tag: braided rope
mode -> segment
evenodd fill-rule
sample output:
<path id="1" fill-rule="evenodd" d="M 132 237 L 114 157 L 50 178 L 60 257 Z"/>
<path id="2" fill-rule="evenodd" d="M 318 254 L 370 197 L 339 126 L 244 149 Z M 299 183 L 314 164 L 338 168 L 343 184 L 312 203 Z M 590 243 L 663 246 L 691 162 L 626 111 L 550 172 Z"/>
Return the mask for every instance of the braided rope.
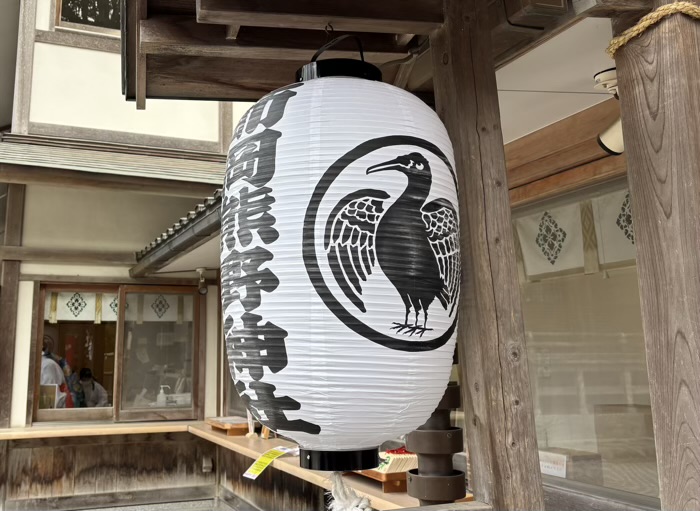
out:
<path id="1" fill-rule="evenodd" d="M 688 1 L 678 1 L 660 7 L 646 15 L 634 26 L 626 30 L 619 36 L 612 39 L 606 51 L 611 58 L 614 58 L 615 53 L 632 39 L 642 34 L 648 29 L 670 15 L 681 13 L 700 20 L 700 6 Z"/>

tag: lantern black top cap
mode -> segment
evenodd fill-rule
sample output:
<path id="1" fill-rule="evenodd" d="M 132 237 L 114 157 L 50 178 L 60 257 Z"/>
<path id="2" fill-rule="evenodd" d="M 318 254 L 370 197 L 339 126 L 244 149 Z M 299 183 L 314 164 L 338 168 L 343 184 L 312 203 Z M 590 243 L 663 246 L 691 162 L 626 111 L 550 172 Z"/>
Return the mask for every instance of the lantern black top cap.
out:
<path id="1" fill-rule="evenodd" d="M 354 35 L 346 34 L 333 39 L 319 49 L 314 55 L 309 63 L 305 65 L 296 72 L 296 77 L 297 81 L 306 81 L 317 78 L 335 76 L 340 76 L 361 78 L 376 81 L 382 81 L 382 74 L 380 69 L 364 60 L 364 54 L 360 38 Z M 357 43 L 361 60 L 347 59 L 331 59 L 317 60 L 320 55 L 325 51 L 334 46 L 339 42 L 352 37 Z"/>

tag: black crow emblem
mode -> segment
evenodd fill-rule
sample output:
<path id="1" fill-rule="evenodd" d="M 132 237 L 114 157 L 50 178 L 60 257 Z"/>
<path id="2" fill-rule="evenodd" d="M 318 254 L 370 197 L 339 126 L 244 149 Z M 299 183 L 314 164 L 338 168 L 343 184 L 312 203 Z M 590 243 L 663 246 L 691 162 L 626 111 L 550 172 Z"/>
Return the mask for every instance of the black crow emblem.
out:
<path id="1" fill-rule="evenodd" d="M 326 222 L 324 244 L 330 269 L 341 290 L 358 310 L 367 312 L 362 297 L 362 287 L 375 270 L 377 264 L 396 289 L 405 307 L 404 322 L 394 321 L 392 329 L 401 334 L 422 336 L 428 330 L 428 309 L 436 298 L 451 317 L 458 299 L 461 270 L 459 243 L 458 215 L 452 204 L 447 199 L 439 199 L 426 203 L 432 184 L 432 175 L 428 160 L 421 153 L 414 152 L 368 168 L 366 174 L 390 170 L 402 172 L 408 177 L 407 188 L 390 206 L 385 205 L 390 196 L 382 190 L 362 189 L 347 195 L 333 208 Z M 409 323 L 411 309 L 415 319 Z"/>

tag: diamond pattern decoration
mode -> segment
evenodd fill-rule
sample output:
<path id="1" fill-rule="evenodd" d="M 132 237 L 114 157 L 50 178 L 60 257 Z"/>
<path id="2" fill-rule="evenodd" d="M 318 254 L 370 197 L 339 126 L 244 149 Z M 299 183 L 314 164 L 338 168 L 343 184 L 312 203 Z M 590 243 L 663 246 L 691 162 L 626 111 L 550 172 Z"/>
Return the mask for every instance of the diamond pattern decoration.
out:
<path id="1" fill-rule="evenodd" d="M 620 212 L 615 223 L 621 230 L 627 239 L 634 245 L 635 243 L 635 235 L 631 211 L 630 193 L 627 192 L 620 209 Z"/>
<path id="2" fill-rule="evenodd" d="M 76 292 L 68 301 L 66 305 L 72 314 L 77 318 L 86 307 L 87 303 L 84 299 L 81 294 Z"/>
<path id="3" fill-rule="evenodd" d="M 115 296 L 109 305 L 110 308 L 116 316 L 118 313 L 118 297 Z"/>
<path id="4" fill-rule="evenodd" d="M 151 307 L 159 318 L 162 318 L 167 311 L 170 307 L 167 301 L 163 295 L 159 295 L 152 304 Z"/>
<path id="5" fill-rule="evenodd" d="M 564 242 L 568 234 L 561 228 L 553 217 L 549 213 L 545 211 L 540 221 L 539 226 L 538 234 L 535 240 L 537 245 L 549 262 L 554 266 L 562 250 Z"/>

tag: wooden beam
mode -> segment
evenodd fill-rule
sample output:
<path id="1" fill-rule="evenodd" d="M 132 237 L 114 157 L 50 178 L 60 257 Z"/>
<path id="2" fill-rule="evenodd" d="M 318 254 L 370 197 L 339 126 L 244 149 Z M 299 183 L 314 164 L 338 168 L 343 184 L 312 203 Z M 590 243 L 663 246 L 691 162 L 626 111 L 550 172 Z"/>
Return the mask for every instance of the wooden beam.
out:
<path id="1" fill-rule="evenodd" d="M 617 15 L 629 13 L 645 13 L 650 11 L 652 7 L 652 0 L 573 0 L 572 3 L 575 14 L 580 16 L 595 17 L 613 17 Z"/>
<path id="2" fill-rule="evenodd" d="M 172 55 L 214 57 L 235 59 L 284 60 L 308 61 L 323 43 L 323 39 L 317 31 L 300 30 L 260 29 L 253 31 L 242 31 L 237 40 L 226 39 L 226 26 L 205 25 L 198 22 L 193 18 L 182 16 L 158 16 L 140 22 L 140 52 L 155 55 Z M 406 52 L 391 35 L 381 34 L 367 34 L 363 39 L 364 53 L 367 61 L 380 63 L 405 57 Z M 359 58 L 356 43 L 350 40 L 342 42 L 336 47 L 324 53 L 324 58 Z"/>
<path id="3" fill-rule="evenodd" d="M 241 27 L 239 26 L 241 25 L 227 25 L 226 28 L 226 39 L 229 40 L 236 40 Z"/>
<path id="4" fill-rule="evenodd" d="M 414 67 L 416 60 L 415 56 L 413 59 L 405 63 L 400 65 L 398 72 L 394 81 L 394 86 L 401 88 L 406 88 L 410 76 Z"/>
<path id="5" fill-rule="evenodd" d="M 6 262 L 12 262 L 29 261 L 51 263 L 71 263 L 91 265 L 118 266 L 130 266 L 136 263 L 135 253 L 131 252 L 110 252 L 87 250 L 63 249 L 37 248 L 4 245 L 6 246 L 0 246 L 0 260 Z M 19 282 L 19 275 L 17 279 Z"/>
<path id="6" fill-rule="evenodd" d="M 433 58 L 434 80 L 438 113 L 444 121 L 454 146 L 459 185 L 463 280 L 461 296 L 458 341 L 465 421 L 465 430 L 472 475 L 471 484 L 476 499 L 501 510 L 540 510 L 544 507 L 518 279 L 506 177 L 506 170 L 488 18 L 485 3 L 478 0 L 445 0 L 445 25 L 430 36 Z"/>
<path id="7" fill-rule="evenodd" d="M 591 163 L 560 172 L 512 189 L 509 191 L 511 204 L 513 208 L 555 197 L 570 192 L 624 177 L 627 171 L 625 155 L 619 156 L 609 156 L 595 161 Z"/>
<path id="8" fill-rule="evenodd" d="M 136 57 L 135 65 L 136 79 L 135 89 L 136 99 L 136 106 L 137 110 L 145 110 L 146 104 L 147 65 L 146 55 L 138 50 Z M 147 18 L 147 0 L 135 0 L 137 12 L 137 18 L 140 23 Z M 142 32 L 137 24 L 136 39 L 136 48 L 140 48 L 141 42 Z"/>
<path id="9" fill-rule="evenodd" d="M 6 498 L 8 477 L 9 459 L 8 453 L 9 441 L 0 441 L 0 510 L 4 510 L 4 503 Z"/>
<path id="10" fill-rule="evenodd" d="M 662 509 L 700 510 L 700 310 L 700 222 L 700 142 L 700 23 L 684 15 L 675 14 L 631 41 L 616 54 L 619 90 L 634 225 L 641 304 Z M 663 0 L 656 0 L 652 6 L 657 7 L 670 2 Z"/>
<path id="11" fill-rule="evenodd" d="M 275 60 L 233 59 L 207 57 L 172 56 L 152 55 L 148 57 L 149 71 L 147 87 L 148 97 L 159 98 L 212 99 L 222 101 L 256 101 L 271 91 L 293 82 L 296 71 L 308 61 Z"/>
<path id="12" fill-rule="evenodd" d="M 323 30 L 329 23 L 335 30 L 357 32 L 370 32 L 400 34 L 428 34 L 440 26 L 442 22 L 441 0 L 385 0 L 378 2 L 359 2 L 355 0 L 307 0 L 291 2 L 287 0 L 268 0 L 261 2 L 254 0 L 197 0 L 197 21 L 201 23 L 232 25 Z"/>
<path id="13" fill-rule="evenodd" d="M 17 45 L 17 63 L 15 73 L 12 118 L 12 129 L 14 133 L 28 133 L 31 103 L 33 66 L 34 57 L 35 33 L 37 6 L 38 2 L 28 1 L 20 2 L 19 23 Z"/>
<path id="14" fill-rule="evenodd" d="M 138 43 L 137 39 L 138 25 L 138 14 L 135 2 L 132 0 L 121 0 L 121 27 L 122 63 L 121 67 L 122 89 L 122 93 L 127 101 L 134 101 L 136 97 L 136 62 L 138 51 Z"/>
<path id="15" fill-rule="evenodd" d="M 503 0 L 506 10 L 509 23 L 516 25 L 520 25 L 534 27 L 545 27 L 555 22 L 558 18 L 568 13 L 568 0 Z"/>
<path id="16" fill-rule="evenodd" d="M 509 188 L 515 188 L 571 168 L 577 167 L 608 156 L 607 152 L 600 147 L 597 141 L 597 136 L 619 118 L 619 103 L 612 98 L 507 144 L 505 149 Z"/>
<path id="17" fill-rule="evenodd" d="M 67 187 L 111 189 L 161 195 L 188 197 L 200 199 L 211 195 L 217 187 L 212 184 L 172 180 L 167 180 L 110 174 L 102 174 L 45 167 L 28 166 L 5 163 L 0 163 L 0 182 L 16 184 L 35 184 Z"/>
<path id="18" fill-rule="evenodd" d="M 2 261 L 2 275 L 0 279 L 0 354 L 0 411 L 0 428 L 9 428 L 11 407 L 16 327 L 16 320 L 18 305 L 18 295 L 20 272 L 20 261 Z M 24 209 L 25 187 L 21 185 L 12 184 L 8 186 L 5 218 L 4 241 L 5 245 L 20 246 L 22 239 Z"/>

